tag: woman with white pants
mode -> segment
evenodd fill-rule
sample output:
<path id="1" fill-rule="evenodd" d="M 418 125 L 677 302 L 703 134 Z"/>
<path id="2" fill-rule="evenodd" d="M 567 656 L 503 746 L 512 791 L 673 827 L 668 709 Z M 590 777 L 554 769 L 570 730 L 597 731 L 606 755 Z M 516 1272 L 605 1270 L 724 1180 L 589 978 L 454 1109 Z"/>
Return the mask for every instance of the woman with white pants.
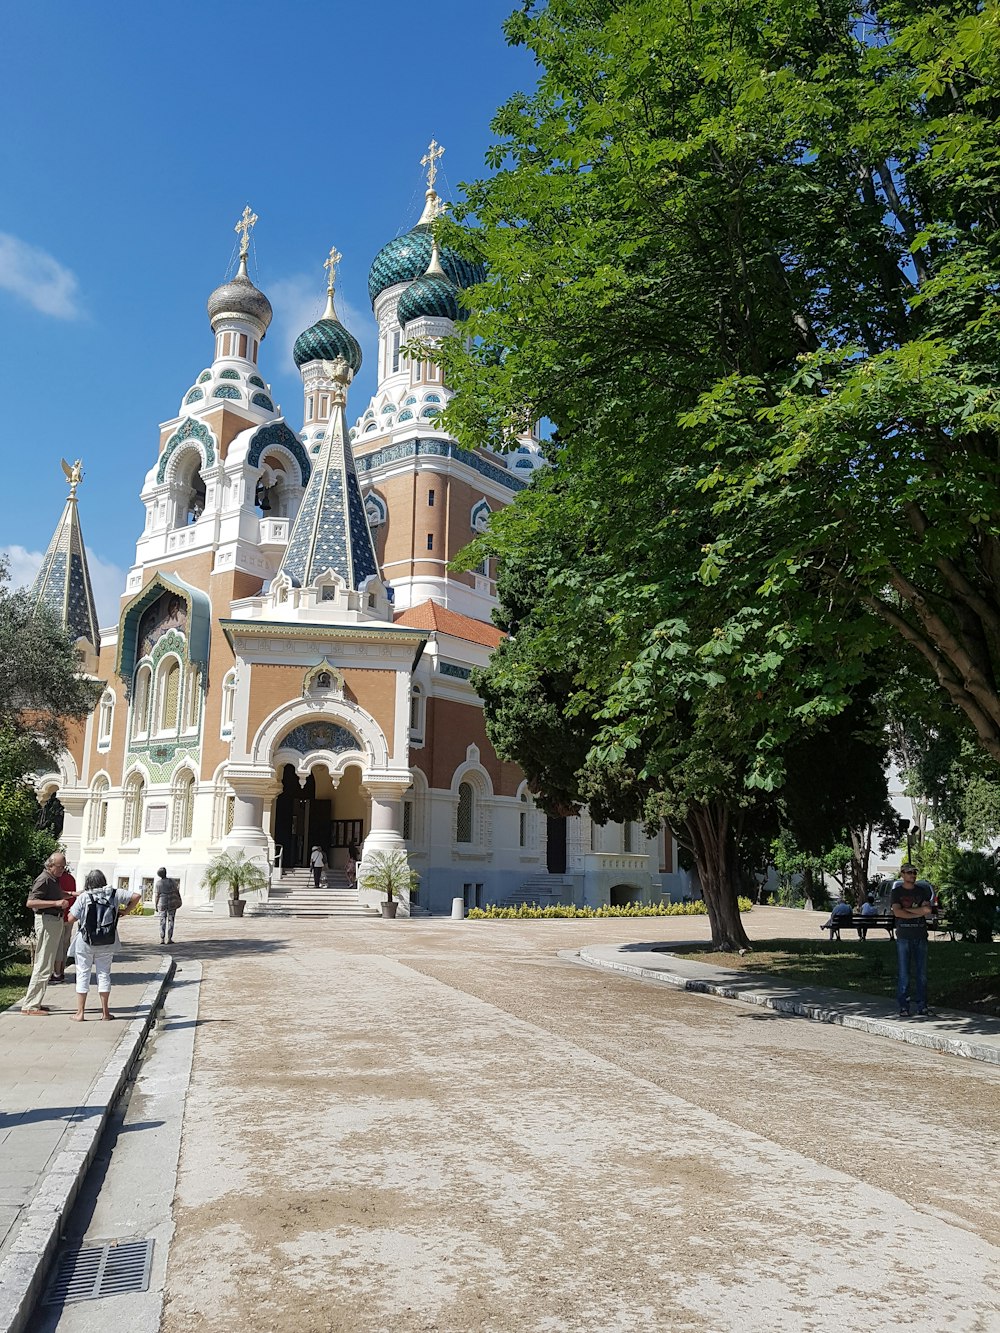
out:
<path id="1" fill-rule="evenodd" d="M 92 971 L 96 969 L 98 989 L 104 1021 L 115 1018 L 109 1009 L 111 982 L 111 967 L 115 946 L 120 942 L 116 929 L 114 941 L 110 944 L 92 945 L 84 937 L 82 930 L 78 930 L 75 944 L 77 1009 L 73 1021 L 84 1021 L 84 1014 Z M 76 899 L 69 912 L 79 925 L 83 920 L 93 894 L 107 887 L 106 878 L 100 870 L 93 870 L 86 876 L 84 891 Z M 128 910 L 140 900 L 142 893 L 121 889 L 114 892 L 119 909 Z"/>

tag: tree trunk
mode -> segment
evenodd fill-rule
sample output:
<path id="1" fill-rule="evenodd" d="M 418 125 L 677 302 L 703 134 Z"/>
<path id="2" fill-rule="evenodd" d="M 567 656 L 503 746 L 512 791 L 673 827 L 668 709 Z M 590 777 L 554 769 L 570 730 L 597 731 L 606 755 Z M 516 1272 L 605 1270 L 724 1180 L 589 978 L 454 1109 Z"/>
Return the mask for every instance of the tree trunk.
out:
<path id="1" fill-rule="evenodd" d="M 730 951 L 752 947 L 741 920 L 737 901 L 740 879 L 736 845 L 728 807 L 722 801 L 690 809 L 685 827 L 709 915 L 714 949 Z"/>

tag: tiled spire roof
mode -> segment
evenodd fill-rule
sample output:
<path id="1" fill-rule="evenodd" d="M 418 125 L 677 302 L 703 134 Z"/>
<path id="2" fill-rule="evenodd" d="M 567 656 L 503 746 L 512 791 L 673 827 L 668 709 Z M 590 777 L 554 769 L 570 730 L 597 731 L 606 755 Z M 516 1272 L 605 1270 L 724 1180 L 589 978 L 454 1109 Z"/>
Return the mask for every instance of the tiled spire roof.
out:
<path id="1" fill-rule="evenodd" d="M 323 364 L 332 382 L 333 407 L 328 427 L 292 528 L 281 569 L 298 587 L 308 586 L 329 569 L 343 579 L 350 589 L 355 590 L 370 576 L 379 574 L 378 563 L 361 493 L 345 418 L 346 387 L 351 373 L 346 361 L 340 358 Z"/>
<path id="2" fill-rule="evenodd" d="M 51 608 L 74 639 L 84 638 L 97 650 L 100 645 L 98 625 L 84 542 L 79 519 L 76 492 L 83 474 L 79 460 L 72 467 L 63 461 L 62 465 L 70 485 L 70 493 L 31 590 L 31 596 L 35 605 L 45 604 Z"/>

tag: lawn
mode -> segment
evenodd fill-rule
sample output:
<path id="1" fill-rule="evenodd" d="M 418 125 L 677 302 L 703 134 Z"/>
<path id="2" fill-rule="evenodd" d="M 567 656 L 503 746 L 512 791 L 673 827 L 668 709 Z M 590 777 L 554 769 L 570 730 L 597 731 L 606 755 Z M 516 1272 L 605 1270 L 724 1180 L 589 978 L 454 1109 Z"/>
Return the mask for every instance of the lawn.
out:
<path id="1" fill-rule="evenodd" d="M 26 992 L 31 972 L 31 963 L 26 957 L 25 961 L 10 960 L 0 968 L 0 1010 L 4 1009 L 23 998 Z"/>
<path id="2" fill-rule="evenodd" d="M 865 941 L 856 940 L 828 941 L 778 940 L 757 942 L 752 951 L 742 954 L 683 950 L 686 957 L 738 970 L 767 973 L 782 981 L 840 988 L 884 998 L 895 998 L 896 959 L 894 942 L 869 938 Z M 1000 1016 L 1000 944 L 979 944 L 935 939 L 930 943 L 928 969 L 929 998 L 932 1004 Z"/>

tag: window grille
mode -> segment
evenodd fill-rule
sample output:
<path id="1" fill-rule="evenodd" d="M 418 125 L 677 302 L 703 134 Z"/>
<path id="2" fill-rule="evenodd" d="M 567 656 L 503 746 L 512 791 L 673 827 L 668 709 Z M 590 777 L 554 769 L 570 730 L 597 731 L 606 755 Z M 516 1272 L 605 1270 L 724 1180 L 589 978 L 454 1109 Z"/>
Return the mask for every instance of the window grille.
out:
<path id="1" fill-rule="evenodd" d="M 411 841 L 413 834 L 413 804 L 412 800 L 404 800 L 402 808 L 402 837 L 404 841 Z"/>
<path id="2" fill-rule="evenodd" d="M 162 730 L 171 730 L 177 728 L 180 678 L 180 667 L 175 661 L 167 670 L 163 679 Z"/>
<path id="3" fill-rule="evenodd" d="M 474 792 L 470 783 L 464 782 L 459 785 L 456 836 L 456 842 L 470 844 L 473 840 Z"/>

